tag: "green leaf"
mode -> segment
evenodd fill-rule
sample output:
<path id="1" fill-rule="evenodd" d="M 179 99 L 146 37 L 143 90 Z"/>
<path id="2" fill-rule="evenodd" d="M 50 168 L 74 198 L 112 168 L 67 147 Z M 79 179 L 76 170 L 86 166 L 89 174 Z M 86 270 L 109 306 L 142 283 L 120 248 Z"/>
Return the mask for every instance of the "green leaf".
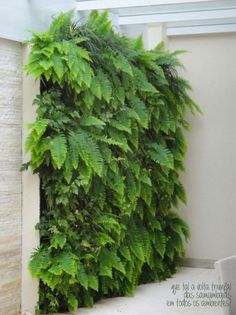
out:
<path id="1" fill-rule="evenodd" d="M 173 244 L 176 250 L 179 254 L 181 256 L 183 256 L 185 252 L 185 251 L 182 239 L 179 235 L 178 233 L 172 233 L 171 235 L 171 239 L 173 242 Z"/>
<path id="2" fill-rule="evenodd" d="M 141 170 L 140 179 L 141 182 L 151 187 L 152 187 L 151 177 L 150 179 L 149 174 L 146 169 L 142 169 L 144 170 Z"/>
<path id="3" fill-rule="evenodd" d="M 100 232 L 99 232 L 95 234 L 95 239 L 100 246 L 103 246 L 109 244 L 113 244 L 115 243 L 113 239 L 107 234 Z"/>
<path id="4" fill-rule="evenodd" d="M 98 292 L 99 290 L 99 285 L 98 278 L 94 275 L 88 275 L 88 287 L 89 287 Z"/>
<path id="5" fill-rule="evenodd" d="M 120 247 L 119 250 L 119 251 L 123 257 L 127 259 L 128 261 L 132 261 L 132 259 L 130 251 L 127 245 L 124 245 Z"/>
<path id="6" fill-rule="evenodd" d="M 113 191 L 114 191 L 122 197 L 124 194 L 124 189 L 125 189 L 123 177 L 118 174 L 113 172 L 109 172 L 107 180 L 108 184 Z"/>
<path id="7" fill-rule="evenodd" d="M 188 240 L 190 239 L 190 231 L 189 227 L 185 221 L 181 219 L 177 213 L 172 211 L 168 213 L 167 218 L 169 223 L 168 223 L 171 229 L 173 230 L 181 236 L 182 236 L 182 233 L 187 241 Z"/>
<path id="8" fill-rule="evenodd" d="M 69 310 L 72 311 L 73 311 L 77 310 L 78 306 L 78 301 L 76 297 L 74 295 L 70 294 L 69 293 L 68 298 Z"/>
<path id="9" fill-rule="evenodd" d="M 54 249 L 60 248 L 62 249 L 63 248 L 65 244 L 67 239 L 66 236 L 67 235 L 61 234 L 55 234 L 52 239 L 51 242 L 50 248 L 56 248 Z"/>
<path id="10" fill-rule="evenodd" d="M 175 247 L 171 239 L 167 241 L 165 253 L 173 262 L 175 251 Z"/>
<path id="11" fill-rule="evenodd" d="M 101 95 L 104 100 L 108 103 L 110 102 L 112 94 L 112 88 L 111 83 L 107 76 L 101 70 L 98 75 L 99 81 L 100 81 L 101 91 Z"/>
<path id="12" fill-rule="evenodd" d="M 103 248 L 99 256 L 100 265 L 101 271 L 107 271 L 110 276 L 110 274 L 109 270 L 113 269 L 112 268 L 117 270 L 121 272 L 123 274 L 125 274 L 125 269 L 119 257 L 114 252 L 110 251 L 105 248 Z"/>
<path id="13" fill-rule="evenodd" d="M 84 161 L 86 165 L 90 166 L 94 171 L 96 173 L 100 176 L 102 175 L 103 167 L 103 159 L 97 145 L 92 138 L 85 130 L 80 129 L 75 133 L 71 133 L 71 136 L 77 144 L 80 157 Z"/>
<path id="14" fill-rule="evenodd" d="M 49 270 L 42 270 L 40 274 L 40 278 L 42 282 L 42 283 L 46 284 L 49 288 L 53 290 L 58 286 L 60 282 L 60 278 L 59 276 L 55 276 L 55 275 L 49 272 L 47 271 Z"/>
<path id="15" fill-rule="evenodd" d="M 60 169 L 64 163 L 67 155 L 67 147 L 66 140 L 64 135 L 58 135 L 53 138 L 50 143 L 50 149 L 53 162 L 55 168 Z"/>
<path id="16" fill-rule="evenodd" d="M 105 215 L 101 215 L 101 216 L 97 218 L 95 222 L 102 225 L 104 228 L 105 229 L 109 231 L 113 230 L 118 231 L 120 230 L 120 225 L 116 219 L 112 216 Z"/>
<path id="17" fill-rule="evenodd" d="M 78 46 L 76 46 L 76 48 L 77 56 L 81 58 L 88 60 L 86 61 L 91 61 L 91 59 L 88 51 Z M 81 37 L 80 40 L 81 42 Z"/>
<path id="18" fill-rule="evenodd" d="M 46 71 L 50 69 L 54 65 L 52 60 L 43 59 L 42 61 L 41 59 L 39 63 L 42 68 Z"/>
<path id="19" fill-rule="evenodd" d="M 145 80 L 140 80 L 138 86 L 138 87 L 141 91 L 153 93 L 157 93 L 157 91 L 154 86 Z"/>
<path id="20" fill-rule="evenodd" d="M 122 86 L 118 86 L 117 88 L 116 86 L 115 94 L 118 99 L 121 103 L 122 104 L 124 104 L 125 98 L 125 91 L 123 87 Z"/>
<path id="21" fill-rule="evenodd" d="M 80 121 L 81 126 L 94 126 L 99 128 L 103 128 L 103 126 L 105 126 L 104 120 L 103 122 L 102 120 L 94 116 L 85 116 L 81 118 Z"/>
<path id="22" fill-rule="evenodd" d="M 134 177 L 132 173 L 130 172 L 129 171 L 126 175 L 126 183 L 127 195 L 130 201 L 133 202 L 135 201 L 137 197 L 137 192 L 138 194 L 136 187 L 136 182 Z"/>
<path id="23" fill-rule="evenodd" d="M 132 221 L 131 221 L 128 226 L 129 244 L 130 251 L 136 256 L 136 258 L 143 262 L 145 262 L 145 256 L 146 256 L 145 252 L 144 237 L 143 230 L 139 225 L 139 227 Z"/>
<path id="24" fill-rule="evenodd" d="M 62 252 L 62 253 L 55 257 L 54 258 L 55 262 L 59 264 L 64 272 L 72 276 L 75 276 L 77 269 L 77 262 L 75 259 L 74 255 L 68 252 Z"/>
<path id="25" fill-rule="evenodd" d="M 77 273 L 77 278 L 80 284 L 87 290 L 88 288 L 89 282 L 88 277 L 86 273 L 83 265 L 81 264 L 80 263 Z"/>
<path id="26" fill-rule="evenodd" d="M 145 73 L 141 71 L 141 70 L 136 67 L 134 69 L 134 73 L 135 83 L 137 87 L 140 91 L 149 93 L 153 94 L 157 94 L 158 92 L 154 86 L 150 83 L 149 83 Z"/>
<path id="27" fill-rule="evenodd" d="M 89 108 L 91 108 L 93 105 L 95 98 L 93 94 L 88 90 L 87 89 L 84 93 L 84 99 L 85 105 Z"/>
<path id="28" fill-rule="evenodd" d="M 43 118 L 36 120 L 34 123 L 30 124 L 28 124 L 28 128 L 32 129 L 31 130 L 31 133 L 34 138 L 36 141 L 40 139 L 45 132 L 49 123 L 49 120 L 47 119 L 41 119 Z"/>
<path id="29" fill-rule="evenodd" d="M 112 267 L 101 264 L 100 267 L 99 275 L 101 276 L 105 276 L 108 277 L 112 279 L 113 275 L 112 274 Z"/>
<path id="30" fill-rule="evenodd" d="M 68 141 L 69 145 L 69 161 L 75 170 L 76 169 L 78 168 L 79 156 L 79 152 L 78 148 L 77 141 L 74 136 L 75 135 L 69 135 Z"/>
<path id="31" fill-rule="evenodd" d="M 114 145 L 119 147 L 126 152 L 129 151 L 130 151 L 130 149 L 127 143 L 127 141 L 125 137 L 119 133 L 115 132 L 114 130 L 110 130 L 111 137 L 103 136 L 101 137 L 100 135 L 98 138 L 99 141 L 104 142 L 111 145 Z"/>
<path id="32" fill-rule="evenodd" d="M 59 80 L 59 82 L 60 82 L 64 74 L 65 70 L 64 64 L 60 55 L 61 54 L 54 54 L 52 57 L 53 67 L 56 74 Z"/>
<path id="33" fill-rule="evenodd" d="M 62 275 L 63 272 L 62 267 L 62 266 L 57 264 L 53 264 L 48 271 L 54 275 L 58 276 Z"/>
<path id="34" fill-rule="evenodd" d="M 156 231 L 154 235 L 154 247 L 158 253 L 159 253 L 161 257 L 165 257 L 164 256 L 166 249 L 166 238 L 164 234 L 160 231 Z"/>
<path id="35" fill-rule="evenodd" d="M 145 261 L 144 250 L 142 246 L 142 242 L 140 242 L 136 240 L 135 239 L 135 235 L 133 239 L 132 237 L 130 240 L 130 248 L 131 252 L 135 255 L 137 259 L 141 260 L 143 262 Z"/>
<path id="36" fill-rule="evenodd" d="M 109 130 L 109 134 L 111 138 L 112 139 L 107 138 L 106 136 L 102 138 L 104 142 L 105 142 L 119 146 L 123 151 L 128 152 L 126 151 L 131 151 L 130 147 L 128 146 L 127 139 L 123 132 L 120 131 L 115 129 L 116 128 L 110 128 Z"/>
<path id="37" fill-rule="evenodd" d="M 119 121 L 115 120 L 110 124 L 113 126 L 113 127 L 121 131 L 125 131 L 130 134 L 131 134 L 131 130 L 129 126 L 126 124 L 126 125 Z"/>
<path id="38" fill-rule="evenodd" d="M 175 192 L 179 199 L 185 204 L 187 204 L 187 199 L 184 187 L 183 186 L 180 182 L 178 185 L 175 185 Z"/>
<path id="39" fill-rule="evenodd" d="M 114 65 L 117 70 L 120 70 L 130 75 L 131 76 L 133 76 L 133 73 L 132 68 L 129 62 L 123 55 L 119 54 L 112 58 L 112 60 Z"/>
<path id="40" fill-rule="evenodd" d="M 25 141 L 25 151 L 26 153 L 32 150 L 33 150 L 33 149 L 36 144 L 36 142 L 31 132 L 27 137 Z"/>
<path id="41" fill-rule="evenodd" d="M 141 197 L 145 202 L 149 207 L 151 205 L 152 197 L 152 189 L 149 185 L 143 184 L 142 183 L 141 190 Z"/>
<path id="42" fill-rule="evenodd" d="M 160 144 L 154 144 L 149 146 L 152 148 L 149 151 L 148 149 L 148 153 L 151 159 L 155 162 L 170 169 L 173 169 L 174 167 L 174 161 L 173 156 L 169 150 L 167 148 Z"/>
<path id="43" fill-rule="evenodd" d="M 102 97 L 102 89 L 100 81 L 98 76 L 97 76 L 93 78 L 91 84 L 90 89 L 92 94 L 98 98 L 100 101 Z"/>
<path id="44" fill-rule="evenodd" d="M 66 35 L 70 32 L 70 28 L 72 20 L 74 13 L 73 11 L 69 11 L 69 12 L 62 13 L 60 14 L 55 18 L 53 20 L 50 27 L 49 34 L 52 35 L 55 41 L 59 41 Z"/>
<path id="45" fill-rule="evenodd" d="M 31 257 L 29 265 L 29 269 L 33 277 L 39 277 L 41 273 L 42 270 L 47 268 L 51 265 L 51 261 L 49 252 L 47 248 L 40 248 L 40 249 L 33 253 Z"/>
<path id="46" fill-rule="evenodd" d="M 131 104 L 132 108 L 136 113 L 139 118 L 138 120 L 137 120 L 140 125 L 144 128 L 148 128 L 148 116 L 147 109 L 145 105 L 142 101 L 142 100 L 137 97 L 132 95 L 133 96 L 129 95 L 129 100 Z"/>

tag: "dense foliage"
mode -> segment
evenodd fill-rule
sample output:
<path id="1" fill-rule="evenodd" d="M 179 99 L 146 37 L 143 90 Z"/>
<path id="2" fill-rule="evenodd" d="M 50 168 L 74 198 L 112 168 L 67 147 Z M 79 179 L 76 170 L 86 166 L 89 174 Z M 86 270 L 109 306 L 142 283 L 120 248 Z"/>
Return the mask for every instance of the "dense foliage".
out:
<path id="1" fill-rule="evenodd" d="M 42 242 L 33 255 L 29 265 L 32 275 L 40 279 L 40 297 L 39 306 L 41 313 L 72 310 L 80 306 L 89 306 L 101 297 L 133 294 L 138 283 L 164 279 L 174 273 L 184 252 L 183 238 L 189 239 L 189 230 L 185 222 L 171 209 L 177 206 L 179 200 L 186 202 L 184 189 L 178 176 L 183 167 L 186 145 L 182 128 L 189 128 L 184 116 L 187 107 L 193 112 L 198 108 L 186 93 L 189 88 L 188 83 L 177 75 L 176 69 L 180 64 L 175 53 L 166 52 L 161 44 L 151 51 L 145 51 L 141 37 L 133 41 L 113 31 L 106 12 L 101 15 L 94 11 L 83 26 L 74 22 L 72 13 L 63 14 L 55 19 L 48 33 L 33 33 L 32 48 L 26 70 L 37 78 L 41 77 L 41 94 L 33 101 L 37 107 L 37 118 L 30 126 L 31 130 L 26 142 L 26 150 L 31 152 L 31 161 L 24 166 L 30 166 L 34 172 L 39 174 L 41 182 L 41 217 L 38 226 Z"/>

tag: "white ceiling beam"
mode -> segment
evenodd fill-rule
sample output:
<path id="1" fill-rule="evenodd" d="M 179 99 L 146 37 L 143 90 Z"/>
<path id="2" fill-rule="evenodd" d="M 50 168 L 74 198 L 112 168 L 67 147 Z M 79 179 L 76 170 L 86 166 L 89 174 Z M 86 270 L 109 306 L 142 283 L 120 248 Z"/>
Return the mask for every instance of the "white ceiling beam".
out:
<path id="1" fill-rule="evenodd" d="M 236 32 L 236 23 L 234 24 L 228 24 L 208 25 L 189 26 L 185 27 L 171 27 L 167 28 L 167 36 L 173 36 L 186 35 L 201 34 L 220 33 L 225 33 Z"/>
<path id="2" fill-rule="evenodd" d="M 95 10 L 95 9 L 99 10 L 106 9 L 116 9 L 137 7 L 154 6 L 163 5 L 180 4 L 184 4 L 207 2 L 213 2 L 216 0 L 127 0 L 91 0 L 89 1 L 77 1 L 76 5 L 76 9 L 79 11 Z"/>
<path id="3" fill-rule="evenodd" d="M 76 5 L 76 9 L 81 12 L 85 11 L 109 9 L 118 17 L 119 26 L 128 28 L 132 26 L 137 27 L 143 27 L 144 25 L 159 24 L 165 23 L 168 36 L 194 34 L 213 33 L 232 32 L 236 32 L 236 0 L 77 0 Z"/>
<path id="4" fill-rule="evenodd" d="M 195 26 L 214 25 L 231 24 L 236 24 L 236 16 L 235 18 L 219 19 L 201 20 L 188 21 L 174 22 L 170 22 L 166 24 L 169 27 L 167 28 L 184 27 Z M 135 25 L 134 26 L 135 28 Z"/>
<path id="5" fill-rule="evenodd" d="M 221 19 L 236 18 L 236 9 L 221 9 L 219 10 L 194 11 L 185 12 L 173 13 L 149 14 L 145 15 L 127 16 L 119 16 L 119 25 L 125 25 L 155 23 L 181 22 L 183 21 L 206 20 L 217 19 Z"/>

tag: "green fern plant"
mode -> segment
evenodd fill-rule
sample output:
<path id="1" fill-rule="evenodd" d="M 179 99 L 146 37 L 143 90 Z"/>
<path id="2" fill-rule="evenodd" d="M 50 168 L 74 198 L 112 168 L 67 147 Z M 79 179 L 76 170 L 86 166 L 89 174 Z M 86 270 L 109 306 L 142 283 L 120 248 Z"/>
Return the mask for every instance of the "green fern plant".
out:
<path id="1" fill-rule="evenodd" d="M 151 51 L 145 51 L 141 37 L 132 40 L 114 32 L 106 12 L 100 14 L 94 10 L 84 25 L 78 25 L 73 19 L 73 13 L 62 14 L 55 19 L 47 33 L 34 33 L 31 41 L 32 49 L 25 70 L 41 80 L 41 94 L 36 97 L 37 115 L 35 122 L 29 126 L 30 132 L 26 142 L 26 150 L 31 152 L 31 159 L 23 168 L 30 166 L 34 173 L 38 173 L 41 181 L 41 216 L 37 228 L 40 232 L 40 247 L 32 255 L 29 267 L 32 275 L 40 280 L 39 308 L 41 313 L 73 310 L 80 306 L 89 306 L 102 297 L 132 294 L 139 283 L 165 279 L 175 272 L 184 253 L 184 239 L 189 240 L 189 229 L 185 222 L 171 209 L 178 206 L 178 201 L 187 202 L 184 190 L 178 175 L 183 168 L 186 144 L 182 130 L 189 127 L 184 118 L 186 110 L 194 112 L 199 109 L 187 94 L 189 84 L 178 76 L 176 69 L 180 64 L 175 53 L 167 52 L 161 44 Z"/>

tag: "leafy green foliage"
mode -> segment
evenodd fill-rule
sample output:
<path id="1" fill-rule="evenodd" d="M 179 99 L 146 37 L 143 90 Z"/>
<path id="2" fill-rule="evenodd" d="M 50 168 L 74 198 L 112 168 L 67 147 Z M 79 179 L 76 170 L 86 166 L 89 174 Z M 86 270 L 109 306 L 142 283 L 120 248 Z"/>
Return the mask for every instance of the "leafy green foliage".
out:
<path id="1" fill-rule="evenodd" d="M 50 144 L 50 148 L 52 160 L 54 167 L 60 169 L 64 163 L 66 158 L 67 152 L 67 150 L 66 141 L 63 135 L 59 135 L 57 136 L 51 140 Z"/>
<path id="2" fill-rule="evenodd" d="M 183 119 L 187 109 L 193 112 L 199 109 L 187 94 L 189 84 L 178 76 L 176 69 L 180 64 L 175 53 L 166 52 L 162 44 L 150 51 L 145 51 L 141 38 L 134 41 L 114 32 L 106 12 L 99 14 L 94 10 L 85 24 L 79 26 L 74 22 L 72 13 L 62 14 L 55 19 L 48 33 L 35 33 L 31 41 L 32 49 L 25 70 L 41 80 L 41 94 L 33 101 L 37 108 L 37 119 L 29 126 L 30 133 L 26 141 L 26 150 L 31 152 L 31 160 L 22 167 L 31 167 L 34 172 L 39 174 L 41 182 L 41 218 L 37 227 L 40 231 L 41 241 L 40 247 L 33 253 L 30 263 L 31 275 L 40 279 L 40 293 L 39 308 L 42 313 L 73 310 L 80 306 L 90 306 L 101 297 L 133 294 L 138 283 L 165 279 L 174 273 L 184 252 L 184 239 L 189 240 L 189 229 L 185 222 L 171 209 L 178 206 L 179 201 L 186 202 L 185 193 L 178 174 L 184 168 L 183 164 L 186 146 L 183 130 L 189 124 Z"/>

